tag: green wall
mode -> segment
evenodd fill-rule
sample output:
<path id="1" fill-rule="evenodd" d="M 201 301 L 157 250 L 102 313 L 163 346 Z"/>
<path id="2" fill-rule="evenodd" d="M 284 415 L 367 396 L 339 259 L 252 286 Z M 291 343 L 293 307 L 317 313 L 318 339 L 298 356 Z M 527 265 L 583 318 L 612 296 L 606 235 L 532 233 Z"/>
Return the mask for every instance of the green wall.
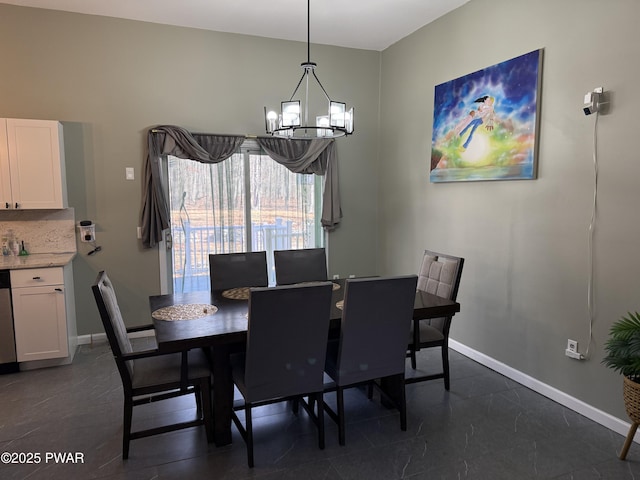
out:
<path id="1" fill-rule="evenodd" d="M 307 59 L 306 43 L 275 40 L 86 15 L 0 4 L 0 57 L 2 61 L 0 117 L 58 119 L 64 124 L 69 203 L 76 210 L 76 220 L 91 219 L 97 224 L 97 243 L 103 247 L 100 253 L 88 258 L 86 245 L 79 245 L 79 256 L 73 261 L 79 335 L 103 331 L 90 289 L 98 271 L 106 269 L 115 284 L 127 324 L 149 323 L 148 296 L 160 293 L 158 250 L 144 250 L 136 236 L 141 200 L 141 167 L 145 151 L 147 129 L 158 124 L 175 124 L 196 132 L 247 134 L 264 134 L 263 105 L 276 105 L 291 94 L 301 74 L 300 63 Z M 377 188 L 376 173 L 380 52 L 311 45 L 311 59 L 318 64 L 317 73 L 330 95 L 356 107 L 356 135 L 338 140 L 344 222 L 329 238 L 331 273 L 369 275 L 376 272 Z M 135 167 L 136 181 L 125 181 L 125 167 Z"/>
<path id="2" fill-rule="evenodd" d="M 474 0 L 385 50 L 382 56 L 380 182 L 380 270 L 386 273 L 405 272 L 418 267 L 424 247 L 466 257 L 459 296 L 462 312 L 454 318 L 451 335 L 459 343 L 589 405 L 625 420 L 622 398 L 622 378 L 600 364 L 610 324 L 626 312 L 640 309 L 640 254 L 640 222 L 638 217 L 640 165 L 637 147 L 637 79 L 640 74 L 640 39 L 637 28 L 640 6 L 638 0 L 614 0 L 605 4 L 592 0 Z M 544 48 L 541 106 L 538 180 L 435 184 L 428 182 L 434 85 L 540 48 Z M 575 361 L 563 355 L 569 338 L 578 340 L 581 353 L 585 353 L 589 342 L 591 322 L 587 305 L 587 290 L 590 277 L 588 235 L 594 193 L 593 134 L 596 115 L 586 116 L 581 111 L 584 93 L 602 85 L 609 94 L 610 112 L 598 120 L 598 207 L 594 241 L 594 304 L 593 337 L 587 361 Z"/>

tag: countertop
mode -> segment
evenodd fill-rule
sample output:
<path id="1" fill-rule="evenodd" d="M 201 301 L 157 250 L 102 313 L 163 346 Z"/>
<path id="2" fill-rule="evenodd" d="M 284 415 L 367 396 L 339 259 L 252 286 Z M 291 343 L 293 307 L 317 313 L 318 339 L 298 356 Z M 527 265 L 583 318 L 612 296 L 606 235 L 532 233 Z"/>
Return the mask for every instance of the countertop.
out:
<path id="1" fill-rule="evenodd" d="M 8 270 L 37 268 L 56 267 L 61 267 L 71 262 L 78 252 L 70 252 L 68 253 L 42 254 L 32 254 L 25 256 L 0 256 L 0 270 Z"/>

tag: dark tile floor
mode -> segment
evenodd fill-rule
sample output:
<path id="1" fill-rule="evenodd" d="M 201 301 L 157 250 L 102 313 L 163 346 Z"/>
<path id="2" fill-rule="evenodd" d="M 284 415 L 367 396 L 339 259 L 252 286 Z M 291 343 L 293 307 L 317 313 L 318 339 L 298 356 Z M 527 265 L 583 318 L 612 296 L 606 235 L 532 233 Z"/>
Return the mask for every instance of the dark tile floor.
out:
<path id="1" fill-rule="evenodd" d="M 408 432 L 400 431 L 398 413 L 381 407 L 377 394 L 371 402 L 360 389 L 351 389 L 347 396 L 347 446 L 338 446 L 336 426 L 327 418 L 327 443 L 325 451 L 317 449 L 316 430 L 303 411 L 296 417 L 285 403 L 257 409 L 255 422 L 256 468 L 247 468 L 245 446 L 234 427 L 232 445 L 220 448 L 207 444 L 202 427 L 132 441 L 130 459 L 121 460 L 122 410 L 121 383 L 107 344 L 80 347 L 73 365 L 0 376 L 0 452 L 14 453 L 17 460 L 34 459 L 40 454 L 40 463 L 22 464 L 0 463 L 0 479 L 189 479 L 210 478 L 218 480 L 251 478 L 304 480 L 485 479 L 640 479 L 640 446 L 633 444 L 626 462 L 616 458 L 625 438 L 452 351 L 452 384 L 450 392 L 445 391 L 441 380 L 408 385 Z M 194 416 L 195 406 L 186 398 L 135 408 L 134 426 L 146 425 L 169 418 Z M 437 352 L 420 351 L 420 365 L 437 364 Z M 58 453 L 83 462 L 58 463 L 48 454 Z"/>

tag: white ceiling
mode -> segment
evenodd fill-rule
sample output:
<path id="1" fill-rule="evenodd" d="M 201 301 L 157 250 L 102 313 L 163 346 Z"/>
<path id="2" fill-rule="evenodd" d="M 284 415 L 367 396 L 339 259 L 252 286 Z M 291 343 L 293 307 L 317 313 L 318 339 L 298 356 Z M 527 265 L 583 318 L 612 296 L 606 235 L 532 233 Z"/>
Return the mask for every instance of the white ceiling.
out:
<path id="1" fill-rule="evenodd" d="M 307 41 L 307 6 L 305 0 L 0 0 L 0 3 L 138 20 L 157 23 L 299 41 Z M 471 0 L 311 0 L 311 43 L 324 44 L 381 51 L 425 25 Z"/>

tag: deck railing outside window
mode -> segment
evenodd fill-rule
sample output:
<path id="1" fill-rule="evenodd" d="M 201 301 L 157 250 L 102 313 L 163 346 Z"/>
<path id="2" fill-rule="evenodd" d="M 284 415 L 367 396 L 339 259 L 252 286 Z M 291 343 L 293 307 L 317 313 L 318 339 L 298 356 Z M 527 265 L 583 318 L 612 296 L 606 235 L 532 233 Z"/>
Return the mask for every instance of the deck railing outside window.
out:
<path id="1" fill-rule="evenodd" d="M 174 278 L 174 292 L 184 292 L 209 289 L 209 254 L 240 252 L 244 251 L 245 228 L 243 225 L 219 227 L 209 226 L 192 226 L 188 221 L 181 226 L 172 227 Z M 251 251 L 266 251 L 271 284 L 275 281 L 273 266 L 273 250 L 279 250 L 303 248 L 311 241 L 306 237 L 304 232 L 313 231 L 309 228 L 294 229 L 293 222 L 277 218 L 274 224 L 251 224 Z M 215 251 L 221 247 L 224 251 Z"/>

